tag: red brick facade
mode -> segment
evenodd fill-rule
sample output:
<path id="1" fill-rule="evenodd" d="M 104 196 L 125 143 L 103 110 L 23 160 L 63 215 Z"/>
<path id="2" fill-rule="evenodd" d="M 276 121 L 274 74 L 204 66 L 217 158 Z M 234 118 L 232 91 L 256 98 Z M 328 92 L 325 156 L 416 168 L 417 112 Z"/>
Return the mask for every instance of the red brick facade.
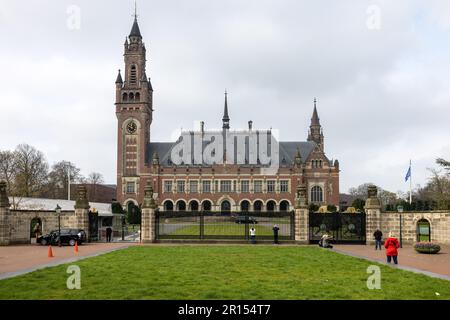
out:
<path id="1" fill-rule="evenodd" d="M 150 130 L 152 121 L 153 105 L 153 91 L 150 81 L 146 75 L 146 52 L 136 19 L 132 31 L 124 46 L 125 68 L 124 77 L 119 73 L 116 83 L 116 112 L 118 124 L 117 200 L 126 206 L 130 203 L 142 204 L 145 184 L 150 180 L 154 189 L 156 200 L 161 209 L 172 210 L 197 210 L 197 208 L 209 210 L 259 210 L 263 211 L 278 210 L 293 210 L 296 189 L 298 184 L 305 183 L 309 194 L 309 201 L 314 203 L 339 205 L 339 163 L 330 161 L 326 156 L 324 150 L 324 138 L 315 103 L 307 142 L 280 142 L 280 167 L 275 175 L 261 175 L 261 166 L 255 165 L 218 164 L 214 165 L 173 165 L 170 158 L 171 149 L 175 143 L 163 143 L 151 142 Z M 229 130 L 228 107 L 226 103 L 224 114 L 224 130 Z"/>

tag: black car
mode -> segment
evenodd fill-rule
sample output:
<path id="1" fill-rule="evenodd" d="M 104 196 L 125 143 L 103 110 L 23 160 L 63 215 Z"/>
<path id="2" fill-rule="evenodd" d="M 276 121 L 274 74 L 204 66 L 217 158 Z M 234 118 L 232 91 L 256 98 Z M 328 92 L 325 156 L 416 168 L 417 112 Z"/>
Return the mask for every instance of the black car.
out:
<path id="1" fill-rule="evenodd" d="M 61 244 L 66 244 L 74 246 L 77 241 L 79 245 L 86 241 L 86 234 L 84 230 L 80 229 L 61 229 Z M 41 236 L 36 241 L 42 245 L 59 245 L 59 231 L 55 230 L 50 232 L 51 233 Z"/>
<path id="2" fill-rule="evenodd" d="M 257 224 L 258 222 L 254 217 L 240 216 L 239 216 L 235 218 L 235 223 L 240 224 Z"/>

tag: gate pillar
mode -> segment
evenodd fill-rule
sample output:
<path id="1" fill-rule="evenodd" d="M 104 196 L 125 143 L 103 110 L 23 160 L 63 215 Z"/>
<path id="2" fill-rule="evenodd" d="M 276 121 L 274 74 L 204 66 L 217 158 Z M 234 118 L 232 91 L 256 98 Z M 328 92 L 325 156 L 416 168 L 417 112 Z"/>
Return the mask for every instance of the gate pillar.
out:
<path id="1" fill-rule="evenodd" d="M 156 242 L 156 212 L 157 205 L 153 197 L 153 189 L 149 180 L 144 190 L 144 201 L 142 211 L 142 218 L 141 222 L 142 230 L 142 242 L 147 243 L 152 243 Z"/>
<path id="2" fill-rule="evenodd" d="M 373 234 L 377 229 L 381 230 L 381 203 L 377 196 L 377 187 L 373 185 L 368 187 L 368 198 L 365 205 L 366 217 L 366 244 L 374 244 L 375 242 L 374 237 L 373 239 Z"/>
<path id="3" fill-rule="evenodd" d="M 86 237 L 90 243 L 89 212 L 90 206 L 87 197 L 87 190 L 85 185 L 81 185 L 77 187 L 77 195 L 75 204 L 74 209 L 75 207 L 76 224 L 76 228 L 83 229 L 86 233 Z"/>
<path id="4" fill-rule="evenodd" d="M 309 244 L 309 212 L 308 208 L 306 186 L 303 184 L 297 187 L 295 207 L 295 242 L 302 244 Z"/>
<path id="5" fill-rule="evenodd" d="M 10 244 L 10 211 L 9 207 L 10 207 L 9 201 L 7 193 L 7 187 L 6 182 L 0 182 L 0 246 L 5 246 Z"/>

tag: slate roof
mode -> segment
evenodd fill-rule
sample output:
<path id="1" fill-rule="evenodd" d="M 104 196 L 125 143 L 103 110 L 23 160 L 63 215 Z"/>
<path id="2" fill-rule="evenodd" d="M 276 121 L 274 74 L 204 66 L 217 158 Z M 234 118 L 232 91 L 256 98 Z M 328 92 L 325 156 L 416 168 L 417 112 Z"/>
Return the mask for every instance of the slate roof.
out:
<path id="1" fill-rule="evenodd" d="M 61 207 L 63 211 L 74 211 L 75 201 L 69 200 L 57 199 L 35 198 L 26 198 L 14 197 L 16 198 L 10 197 L 11 209 L 14 209 L 13 201 L 17 202 L 16 203 L 16 209 L 21 210 L 25 210 L 54 211 L 57 205 Z M 112 216 L 112 211 L 110 203 L 97 203 L 91 202 L 89 203 L 91 210 L 95 208 L 98 212 L 99 216 Z"/>
<path id="2" fill-rule="evenodd" d="M 293 164 L 297 153 L 297 149 L 299 149 L 301 155 L 302 161 L 305 161 L 309 156 L 316 146 L 314 142 L 303 141 L 301 142 L 279 142 L 279 162 L 280 166 Z M 152 159 L 155 152 L 157 153 L 160 159 L 160 164 L 163 166 L 171 166 L 170 157 L 172 148 L 175 144 L 175 142 L 153 142 L 148 145 L 147 152 L 147 159 L 148 161 Z M 248 152 L 246 152 L 246 158 L 248 158 Z"/>
<path id="3" fill-rule="evenodd" d="M 131 37 L 134 36 L 143 38 L 142 37 L 140 31 L 139 25 L 138 24 L 137 19 L 135 19 L 133 24 L 132 29 L 129 36 Z"/>

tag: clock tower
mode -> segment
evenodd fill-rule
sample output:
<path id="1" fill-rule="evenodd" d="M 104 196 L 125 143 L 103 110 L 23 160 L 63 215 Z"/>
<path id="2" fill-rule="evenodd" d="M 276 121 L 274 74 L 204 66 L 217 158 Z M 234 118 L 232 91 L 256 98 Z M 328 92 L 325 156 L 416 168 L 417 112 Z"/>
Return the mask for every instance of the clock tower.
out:
<path id="1" fill-rule="evenodd" d="M 117 189 L 118 200 L 122 203 L 132 201 L 137 205 L 140 191 L 144 186 L 140 186 L 140 176 L 148 170 L 146 164 L 149 160 L 146 155 L 146 150 L 150 140 L 150 126 L 152 122 L 153 102 L 153 91 L 151 83 L 146 74 L 146 49 L 142 39 L 136 14 L 130 35 L 126 39 L 124 46 L 124 54 L 125 68 L 123 78 L 120 69 L 116 82 L 116 114 L 118 121 L 118 128 Z"/>

